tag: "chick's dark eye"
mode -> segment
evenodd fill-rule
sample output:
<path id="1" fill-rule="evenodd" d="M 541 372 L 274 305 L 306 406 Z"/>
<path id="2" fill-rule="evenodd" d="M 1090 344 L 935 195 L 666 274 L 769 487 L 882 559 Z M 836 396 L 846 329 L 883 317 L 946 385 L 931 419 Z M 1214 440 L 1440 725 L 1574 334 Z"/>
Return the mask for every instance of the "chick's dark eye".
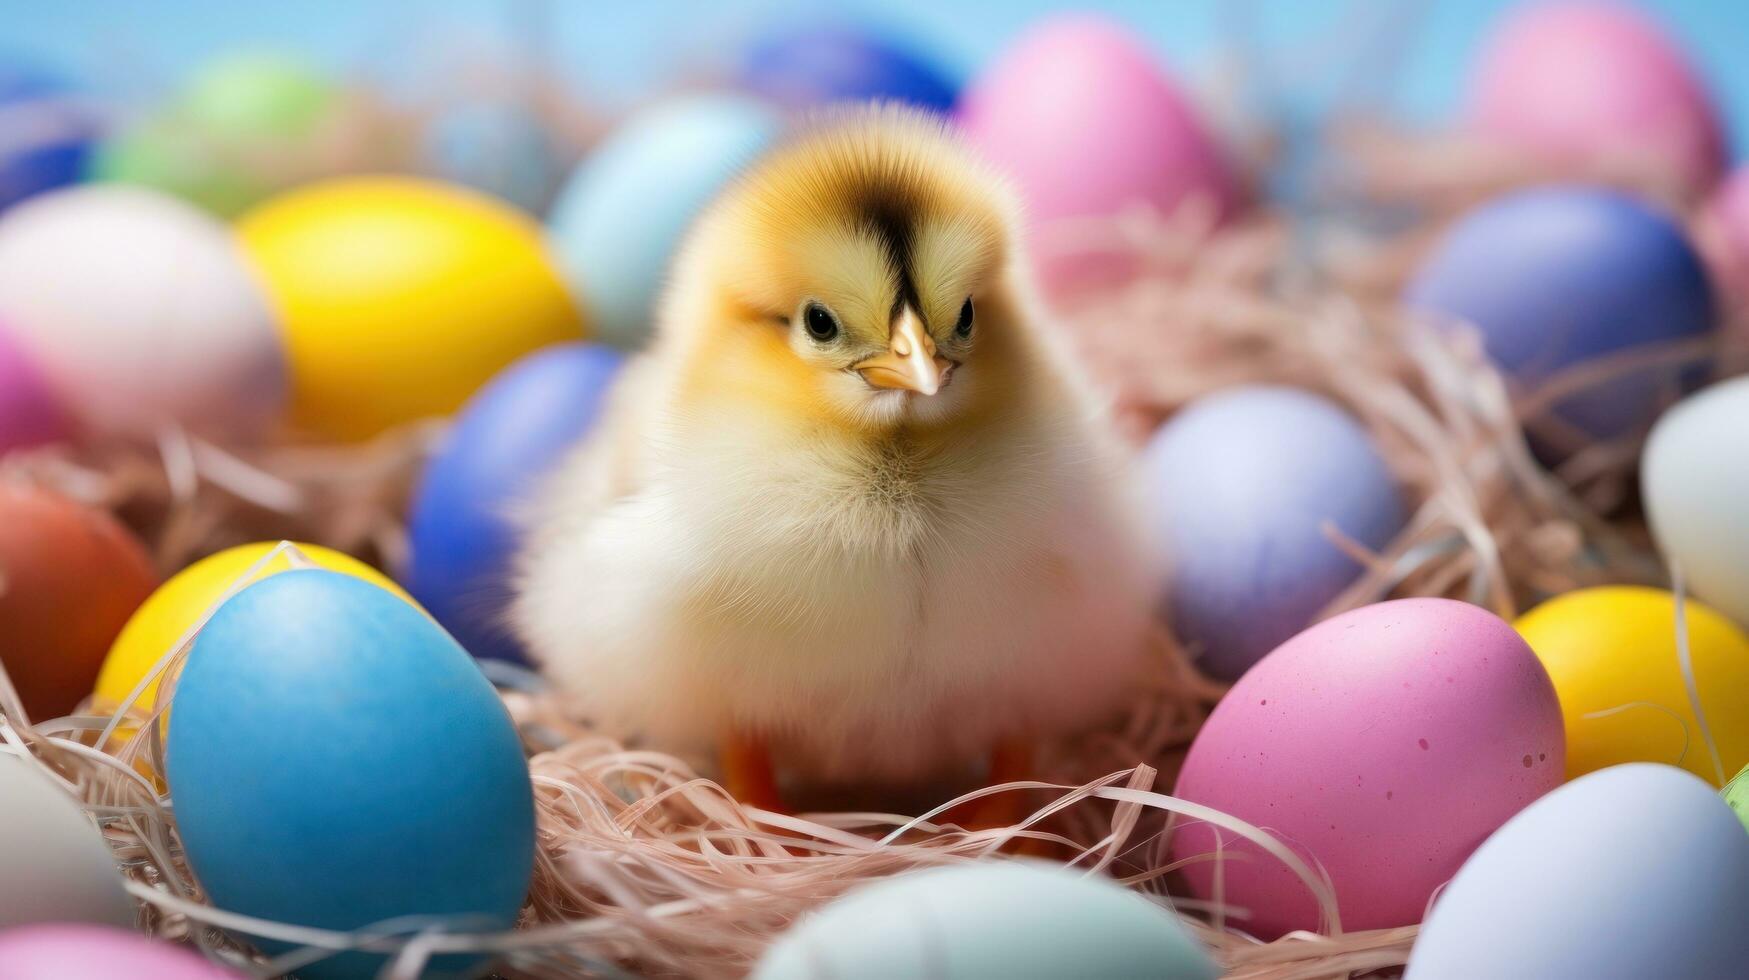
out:
<path id="1" fill-rule="evenodd" d="M 818 304 L 810 304 L 804 314 L 804 325 L 810 337 L 819 342 L 831 341 L 837 335 L 839 328 L 836 320 L 826 308 Z"/>
<path id="2" fill-rule="evenodd" d="M 962 306 L 957 319 L 955 330 L 956 334 L 962 338 L 970 336 L 973 330 L 974 310 L 972 301 L 969 296 Z"/>

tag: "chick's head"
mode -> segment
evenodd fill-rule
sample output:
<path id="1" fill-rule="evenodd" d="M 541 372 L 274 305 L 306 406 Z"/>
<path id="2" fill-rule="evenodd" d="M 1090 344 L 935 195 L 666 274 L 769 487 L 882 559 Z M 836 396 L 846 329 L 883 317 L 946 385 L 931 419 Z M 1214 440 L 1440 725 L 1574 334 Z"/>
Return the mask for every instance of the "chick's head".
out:
<path id="1" fill-rule="evenodd" d="M 1009 191 L 931 117 L 894 107 L 875 107 L 825 119 L 763 158 L 705 215 L 678 263 L 664 329 L 686 334 L 688 388 L 698 399 L 757 404 L 778 411 L 809 414 L 857 429 L 940 425 L 992 407 L 1024 381 L 1023 308 L 1013 254 L 1015 211 Z"/>

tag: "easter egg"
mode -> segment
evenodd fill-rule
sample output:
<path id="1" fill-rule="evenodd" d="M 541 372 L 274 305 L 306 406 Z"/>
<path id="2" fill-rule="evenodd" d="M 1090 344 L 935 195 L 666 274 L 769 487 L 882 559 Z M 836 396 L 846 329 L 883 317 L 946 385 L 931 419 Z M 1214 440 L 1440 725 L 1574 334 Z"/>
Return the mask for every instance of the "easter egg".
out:
<path id="1" fill-rule="evenodd" d="M 1723 169 L 1726 150 L 1718 112 L 1706 87 L 1684 51 L 1649 16 L 1616 3 L 1573 2 L 1529 5 L 1511 13 L 1494 31 L 1481 54 L 1468 89 L 1470 128 L 1485 139 L 1559 164 L 1615 159 L 1655 166 L 1691 190 L 1705 190 Z"/>
<path id="2" fill-rule="evenodd" d="M 0 752 L 0 866 L 0 930 L 40 922 L 90 922 L 125 927 L 132 926 L 136 914 L 115 861 L 94 824 L 65 790 L 34 769 L 34 763 Z M 0 976 L 19 976 L 1 970 Z"/>
<path id="3" fill-rule="evenodd" d="M 447 108 L 427 125 L 423 151 L 433 171 L 440 177 L 497 196 L 533 213 L 543 208 L 562 174 L 559 148 L 537 115 L 515 102 L 475 101 Z"/>
<path id="4" fill-rule="evenodd" d="M 1694 235 L 1707 261 L 1715 283 L 1728 293 L 1738 307 L 1749 301 L 1749 167 L 1740 167 L 1723 180 L 1697 215 L 1694 225 Z M 1749 331 L 1738 317 L 1728 317 L 1724 325 L 1726 329 L 1734 329 L 1734 338 L 1740 345 L 1749 341 Z"/>
<path id="5" fill-rule="evenodd" d="M 402 916 L 446 921 L 457 931 L 497 931 L 513 926 L 531 880 L 534 853 L 533 797 L 528 768 L 510 716 L 471 658 L 438 625 L 414 606 L 373 584 L 339 572 L 305 568 L 257 581 L 222 606 L 197 638 L 179 682 L 167 747 L 168 777 L 189 865 L 218 908 L 291 924 L 350 931 Z M 375 977 L 385 957 L 352 952 L 298 968 L 303 980 Z M 435 956 L 427 976 L 473 977 L 484 964 L 469 956 Z"/>
<path id="6" fill-rule="evenodd" d="M 1633 198 L 1608 190 L 1568 186 L 1521 191 L 1483 205 L 1457 222 L 1426 257 L 1403 294 L 1407 306 L 1464 321 L 1478 330 L 1488 353 L 1522 394 L 1564 371 L 1609 355 L 1622 356 L 1708 335 L 1714 324 L 1714 302 L 1702 262 L 1681 229 L 1670 218 Z M 1682 366 L 1666 364 L 1613 377 L 1560 400 L 1551 408 L 1563 431 L 1547 434 L 1557 455 L 1596 439 L 1624 436 L 1650 423 L 1667 399 L 1688 380 Z"/>
<path id="7" fill-rule="evenodd" d="M 637 347 L 649 335 L 654 304 L 672 257 L 691 221 L 735 174 L 773 141 L 782 128 L 781 119 L 774 109 L 751 99 L 726 95 L 700 95 L 663 102 L 628 119 L 585 159 L 561 190 L 549 217 L 549 230 L 565 274 L 576 296 L 585 304 L 601 338 L 619 347 Z"/>
<path id="8" fill-rule="evenodd" d="M 942 112 L 952 109 L 957 87 L 934 63 L 895 40 L 867 27 L 843 22 L 817 22 L 779 27 L 756 39 L 745 53 L 738 78 L 742 87 L 777 104 L 799 108 L 842 102 L 893 101 Z"/>
<path id="9" fill-rule="evenodd" d="M 579 317 L 547 255 L 537 226 L 518 212 L 485 196 L 434 181 L 401 177 L 359 177 L 330 180 L 290 191 L 251 210 L 240 220 L 239 233 L 279 315 L 290 368 L 294 422 L 313 433 L 341 439 L 365 438 L 397 424 L 451 412 L 496 372 L 532 349 L 581 336 Z"/>
<path id="10" fill-rule="evenodd" d="M 145 189 L 105 185 L 74 188 L 36 197 L 0 216 L 0 316 L 78 422 L 101 433 L 144 436 L 169 423 L 217 434 L 237 434 L 260 428 L 282 406 L 284 367 L 272 319 L 263 296 L 226 227 L 188 204 Z"/>
<path id="11" fill-rule="evenodd" d="M 1675 406 L 1654 426 L 1641 459 L 1641 479 L 1645 509 L 1659 547 L 1695 595 L 1723 611 L 1739 625 L 1749 626 L 1749 487 L 1749 445 L 1742 436 L 1749 413 L 1749 378 L 1738 378 L 1711 386 Z"/>
<path id="12" fill-rule="evenodd" d="M 284 550 L 275 553 L 279 542 L 263 542 L 234 547 L 204 558 L 178 572 L 142 602 L 125 623 L 102 663 L 95 690 L 98 707 L 109 711 L 122 704 L 150 670 L 214 609 L 224 596 L 244 584 L 245 575 L 252 581 L 300 567 Z M 346 554 L 307 543 L 295 544 L 303 559 L 314 566 L 358 577 L 411 601 L 399 587 L 374 568 Z M 156 679 L 142 693 L 137 704 L 144 707 L 153 705 L 158 684 Z"/>
<path id="13" fill-rule="evenodd" d="M 1191 403 L 1157 431 L 1144 452 L 1141 464 L 1156 533 L 1170 571 L 1163 612 L 1176 635 L 1190 646 L 1202 671 L 1230 681 L 1306 625 L 1360 575 L 1362 567 L 1329 537 L 1326 524 L 1367 548 L 1381 550 L 1404 524 L 1406 509 L 1399 488 L 1362 426 L 1343 409 L 1316 394 L 1287 387 L 1257 385 L 1228 388 Z"/>
<path id="14" fill-rule="evenodd" d="M 1485 838 L 1517 811 L 1561 783 L 1565 770 L 1560 707 L 1547 675 L 1530 649 L 1506 623 L 1484 609 L 1452 600 L 1416 597 L 1362 607 L 1312 626 L 1270 653 L 1232 687 L 1202 727 L 1185 761 L 1174 794 L 1261 827 L 1331 878 L 1344 931 L 1397 927 L 1419 922 L 1429 897 Z M 1319 909 L 1308 887 L 1282 863 L 1251 842 L 1195 822 L 1177 829 L 1170 846 L 1175 861 L 1223 852 L 1218 861 L 1199 860 L 1183 869 L 1194 894 L 1234 906 L 1235 925 L 1264 939 L 1319 926 Z"/>
<path id="15" fill-rule="evenodd" d="M 574 343 L 535 353 L 509 368 L 478 393 L 463 410 L 443 449 L 428 463 L 415 494 L 410 520 L 411 558 L 407 577 L 412 594 L 475 656 L 516 661 L 526 660 L 504 617 L 511 597 L 510 565 L 517 538 L 513 518 L 546 473 L 593 425 L 623 358 L 610 348 Z"/>
<path id="16" fill-rule="evenodd" d="M 1716 785 L 1749 762 L 1749 637 L 1718 612 L 1693 599 L 1684 603 L 1688 646 L 1698 698 L 1720 753 L 1723 775 L 1715 768 L 1689 701 L 1678 649 L 1674 595 L 1663 590 L 1644 587 L 1614 586 L 1583 589 L 1550 599 L 1521 616 L 1515 625 L 1543 662 L 1559 695 L 1565 719 L 1568 777 L 1627 762 L 1657 762 L 1683 767 Z"/>
<path id="17" fill-rule="evenodd" d="M 1605 980 L 1640 980 L 1651 977 L 1723 978 L 1742 975 L 1749 949 L 1749 835 L 1706 784 L 1681 770 L 1659 765 L 1633 764 L 1602 769 L 1555 790 L 1508 821 L 1476 851 L 1438 898 L 1411 951 L 1406 980 L 1471 980 L 1482 977 Z"/>
<path id="18" fill-rule="evenodd" d="M 234 980 L 240 976 L 215 964 L 187 948 L 145 938 L 131 931 L 66 923 L 52 923 L 0 932 L 0 976 L 29 980 L 36 978 L 60 980 L 115 980 L 124 976 L 130 980 Z"/>
<path id="19" fill-rule="evenodd" d="M 23 349 L 8 336 L 5 325 L 0 323 L 0 456 L 13 449 L 39 445 L 57 441 L 68 435 L 69 423 L 48 385 Z"/>
<path id="20" fill-rule="evenodd" d="M 96 113 L 59 80 L 19 65 L 0 65 L 0 131 L 9 134 L 4 146 L 0 146 L 0 210 L 26 198 L 78 181 L 85 169 L 92 141 L 98 130 Z"/>
<path id="21" fill-rule="evenodd" d="M 1106 880 L 1036 861 L 1001 861 L 935 868 L 899 875 L 859 887 L 800 921 L 767 952 L 752 974 L 753 980 L 807 980 L 828 975 L 838 980 L 880 980 L 891 977 L 926 976 L 940 980 L 980 980 L 984 978 L 1108 978 L 1151 977 L 1163 980 L 1211 980 L 1219 974 L 1210 957 L 1167 910 Z"/>
<path id="22" fill-rule="evenodd" d="M 1730 807 L 1744 825 L 1746 830 L 1749 830 L 1749 766 L 1747 766 L 1723 787 L 1720 795 Z"/>
<path id="23" fill-rule="evenodd" d="M 956 113 L 967 142 L 1016 183 L 1034 226 L 1034 250 L 1048 287 L 1067 287 L 1124 273 L 1129 266 L 1115 257 L 1059 257 L 1043 227 L 1061 219 L 1114 214 L 1139 205 L 1170 213 L 1194 200 L 1218 217 L 1233 212 L 1241 200 L 1240 180 L 1193 103 L 1142 42 L 1121 25 L 1094 14 L 1063 14 L 1040 20 L 968 86 Z"/>
<path id="24" fill-rule="evenodd" d="M 320 176 L 363 167 L 378 135 L 368 128 L 344 91 L 314 68 L 294 58 L 268 52 L 241 52 L 227 55 L 202 68 L 173 103 L 105 142 L 93 159 L 93 177 L 147 186 L 181 197 L 221 216 L 234 216 L 279 189 Z"/>
<path id="25" fill-rule="evenodd" d="M 69 714 L 90 691 L 108 647 L 156 584 L 157 578 L 140 541 L 107 514 L 28 485 L 0 482 L 0 639 L 0 661 L 33 721 L 43 721 Z"/>

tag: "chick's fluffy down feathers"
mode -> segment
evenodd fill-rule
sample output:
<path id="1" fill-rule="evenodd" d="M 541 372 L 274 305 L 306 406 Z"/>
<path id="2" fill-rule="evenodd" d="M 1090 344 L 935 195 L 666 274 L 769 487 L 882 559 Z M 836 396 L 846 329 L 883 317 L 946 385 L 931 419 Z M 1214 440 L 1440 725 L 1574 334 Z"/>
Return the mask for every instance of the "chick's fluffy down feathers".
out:
<path id="1" fill-rule="evenodd" d="M 1085 726 L 1104 718 L 1133 686 L 1146 646 L 1154 579 L 1122 449 L 1035 315 L 1013 243 L 1012 209 L 999 185 L 931 122 L 891 108 L 826 121 L 757 164 L 702 217 L 677 262 L 653 349 L 624 373 L 605 421 L 544 488 L 529 517 L 514 622 L 545 669 L 610 730 L 676 750 L 704 749 L 729 730 L 764 736 L 786 764 L 827 779 L 909 779 L 976 757 L 1004 737 L 1031 738 Z M 845 323 L 846 354 L 884 326 L 887 306 L 912 301 L 960 364 L 937 396 L 871 391 L 853 372 L 830 365 L 789 320 L 803 297 L 831 294 Z M 970 342 L 953 348 L 954 312 L 975 294 L 978 329 Z M 869 243 L 895 221 L 904 227 L 905 255 Z"/>

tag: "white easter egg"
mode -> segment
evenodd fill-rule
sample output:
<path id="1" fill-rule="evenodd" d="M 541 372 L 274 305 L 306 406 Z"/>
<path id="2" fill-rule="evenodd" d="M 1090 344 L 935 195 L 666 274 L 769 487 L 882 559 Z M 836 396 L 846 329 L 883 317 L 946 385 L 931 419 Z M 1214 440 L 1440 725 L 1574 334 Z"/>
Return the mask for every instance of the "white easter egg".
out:
<path id="1" fill-rule="evenodd" d="M 1714 978 L 1744 976 L 1749 961 L 1749 836 L 1730 807 L 1704 781 L 1678 768 L 1634 762 L 1596 771 L 1554 790 L 1508 821 L 1476 850 L 1437 899 L 1411 952 L 1406 980 L 1516 980 L 1642 980 L 1653 977 Z"/>
<path id="2" fill-rule="evenodd" d="M 89 922 L 131 928 L 135 919 L 134 905 L 126 893 L 116 864 L 94 825 L 72 800 L 45 776 L 33 770 L 33 763 L 0 753 L 0 930 L 33 923 Z"/>
<path id="3" fill-rule="evenodd" d="M 1749 441 L 1743 433 L 1749 422 L 1749 378 L 1738 378 L 1713 385 L 1680 403 L 1661 417 L 1652 431 L 1642 457 L 1641 474 L 1645 505 L 1654 535 L 1667 559 L 1679 567 L 1693 593 L 1728 615 L 1740 625 L 1749 629 Z"/>
<path id="4" fill-rule="evenodd" d="M 285 390 L 283 360 L 273 319 L 228 227 L 194 206 L 155 191 L 119 185 L 89 185 L 40 196 L 6 212 L 0 223 L 0 316 L 78 421 L 91 431 L 141 436 L 170 421 L 212 433 L 236 433 L 258 427 L 279 408 Z"/>

